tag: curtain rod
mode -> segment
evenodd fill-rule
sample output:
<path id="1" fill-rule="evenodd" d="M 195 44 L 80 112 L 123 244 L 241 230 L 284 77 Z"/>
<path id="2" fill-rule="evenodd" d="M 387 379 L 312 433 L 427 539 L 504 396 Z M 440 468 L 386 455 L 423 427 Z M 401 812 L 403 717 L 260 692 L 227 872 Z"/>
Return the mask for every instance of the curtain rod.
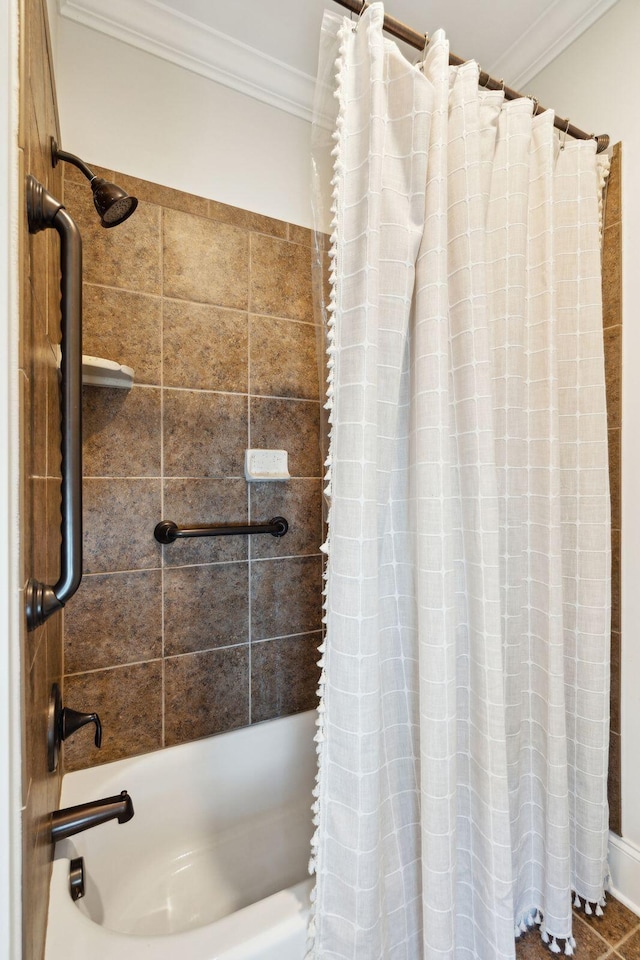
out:
<path id="1" fill-rule="evenodd" d="M 383 28 L 386 32 L 419 50 L 424 50 L 429 41 L 428 34 L 421 34 L 393 17 L 385 14 Z M 534 102 L 534 115 L 538 115 L 547 109 L 533 96 L 520 93 L 504 85 L 504 81 L 495 79 L 481 69 L 479 79 L 480 86 L 487 89 L 496 90 L 503 90 L 506 100 L 512 100 L 527 97 Z M 586 132 L 574 126 L 568 120 L 555 116 L 554 126 L 573 138 L 585 140 L 594 139 L 597 144 L 597 153 L 603 153 L 609 146 L 609 136 L 605 134 L 597 136 Z M 361 14 L 370 4 L 365 0 L 333 0 L 337 3 L 354 13 Z M 465 61 L 450 52 L 449 63 L 456 66 L 462 65 Z"/>

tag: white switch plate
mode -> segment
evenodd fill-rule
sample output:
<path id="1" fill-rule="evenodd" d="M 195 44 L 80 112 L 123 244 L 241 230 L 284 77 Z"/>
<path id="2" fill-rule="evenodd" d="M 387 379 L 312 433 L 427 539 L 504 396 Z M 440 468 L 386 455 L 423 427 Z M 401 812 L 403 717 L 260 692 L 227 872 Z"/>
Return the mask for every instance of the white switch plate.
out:
<path id="1" fill-rule="evenodd" d="M 246 449 L 245 454 L 245 478 L 249 481 L 267 481 L 286 480 L 290 478 L 288 467 L 288 454 L 286 450 L 253 449 Z"/>

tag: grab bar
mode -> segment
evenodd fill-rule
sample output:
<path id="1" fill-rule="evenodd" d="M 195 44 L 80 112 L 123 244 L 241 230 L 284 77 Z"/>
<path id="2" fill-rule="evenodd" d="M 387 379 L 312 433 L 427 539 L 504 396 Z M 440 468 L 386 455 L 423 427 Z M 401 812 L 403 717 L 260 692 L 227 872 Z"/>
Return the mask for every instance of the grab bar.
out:
<path id="1" fill-rule="evenodd" d="M 268 523 L 258 524 L 205 524 L 197 526 L 179 526 L 172 521 L 162 521 L 155 526 L 154 533 L 155 539 L 162 544 L 173 543 L 177 539 L 196 537 L 235 535 L 271 534 L 276 537 L 283 537 L 288 531 L 288 521 L 282 517 L 274 517 Z"/>
<path id="2" fill-rule="evenodd" d="M 44 623 L 53 613 L 62 608 L 79 587 L 82 576 L 82 454 L 81 409 L 82 321 L 82 242 L 78 228 L 60 201 L 56 200 L 41 183 L 29 174 L 26 184 L 26 195 L 29 232 L 36 233 L 49 228 L 56 229 L 60 237 L 61 273 L 61 518 L 60 575 L 55 585 L 44 584 L 32 578 L 28 581 L 25 592 L 27 626 L 30 631 Z"/>

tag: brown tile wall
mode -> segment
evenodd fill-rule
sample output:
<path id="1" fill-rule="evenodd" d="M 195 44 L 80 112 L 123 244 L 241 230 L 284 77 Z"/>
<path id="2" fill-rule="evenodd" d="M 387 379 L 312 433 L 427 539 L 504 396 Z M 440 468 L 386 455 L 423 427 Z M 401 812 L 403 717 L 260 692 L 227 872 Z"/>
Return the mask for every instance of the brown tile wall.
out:
<path id="1" fill-rule="evenodd" d="M 25 212 L 20 226 L 20 342 L 19 355 L 21 462 L 21 578 L 23 585 L 32 576 L 49 583 L 57 581 L 59 569 L 60 496 L 59 491 L 60 446 L 59 404 L 54 346 L 59 342 L 59 251 L 57 234 L 50 230 L 29 236 L 24 199 L 21 206 Z M 62 646 L 61 615 L 56 615 L 36 631 L 28 633 L 23 622 L 21 637 L 23 691 L 23 955 L 26 960 L 39 960 L 43 956 L 52 848 L 46 836 L 46 815 L 58 806 L 61 773 L 48 773 L 46 749 L 46 715 L 51 683 L 60 681 L 62 670 Z M 49 142 L 52 135 L 59 138 L 45 0 L 23 0 L 20 6 L 20 96 L 19 155 L 21 184 L 30 172 L 56 196 L 62 198 L 62 171 L 51 167 Z"/>
<path id="2" fill-rule="evenodd" d="M 606 198 L 604 226 L 603 259 L 603 313 L 606 383 L 608 415 L 612 537 L 612 621 L 611 644 L 611 717 L 609 783 L 610 828 L 617 833 L 621 834 L 621 752 L 620 748 L 621 648 L 621 619 L 620 615 L 621 593 L 621 391 L 622 365 L 622 297 L 621 144 L 614 145 Z"/>
<path id="3" fill-rule="evenodd" d="M 315 700 L 321 593 L 321 505 L 320 408 L 311 279 L 311 231 L 110 171 L 98 171 L 140 198 L 139 208 L 127 222 L 110 230 L 101 228 L 92 207 L 90 190 L 73 167 L 65 166 L 65 204 L 80 226 L 84 242 L 84 352 L 126 363 L 136 370 L 132 391 L 84 387 L 84 578 L 78 594 L 66 605 L 64 621 L 65 700 L 74 709 L 100 712 L 104 728 L 103 750 L 95 751 L 88 728 L 64 744 L 67 771 L 148 751 L 313 707 Z M 290 524 L 287 536 L 230 537 L 181 541 L 161 548 L 152 533 L 162 517 L 180 523 L 262 521 L 284 515 Z M 246 447 L 287 448 L 291 481 L 248 485 L 242 472 Z"/>

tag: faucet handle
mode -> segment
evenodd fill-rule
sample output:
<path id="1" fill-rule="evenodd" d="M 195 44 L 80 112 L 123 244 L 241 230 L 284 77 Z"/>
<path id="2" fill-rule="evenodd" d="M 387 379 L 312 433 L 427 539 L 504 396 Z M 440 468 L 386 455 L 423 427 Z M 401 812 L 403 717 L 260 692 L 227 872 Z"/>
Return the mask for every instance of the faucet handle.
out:
<path id="1" fill-rule="evenodd" d="M 47 730 L 48 768 L 51 773 L 57 769 L 60 744 L 80 728 L 89 723 L 95 723 L 95 746 L 100 748 L 102 740 L 102 728 L 100 719 L 97 713 L 82 713 L 63 706 L 59 685 L 54 682 L 51 691 L 48 714 Z"/>
<path id="2" fill-rule="evenodd" d="M 61 712 L 61 719 L 60 724 L 61 740 L 65 740 L 79 729 L 84 726 L 90 723 L 95 723 L 95 737 L 94 741 L 97 748 L 101 748 L 102 736 L 102 726 L 98 713 L 81 713 L 65 706 Z"/>

